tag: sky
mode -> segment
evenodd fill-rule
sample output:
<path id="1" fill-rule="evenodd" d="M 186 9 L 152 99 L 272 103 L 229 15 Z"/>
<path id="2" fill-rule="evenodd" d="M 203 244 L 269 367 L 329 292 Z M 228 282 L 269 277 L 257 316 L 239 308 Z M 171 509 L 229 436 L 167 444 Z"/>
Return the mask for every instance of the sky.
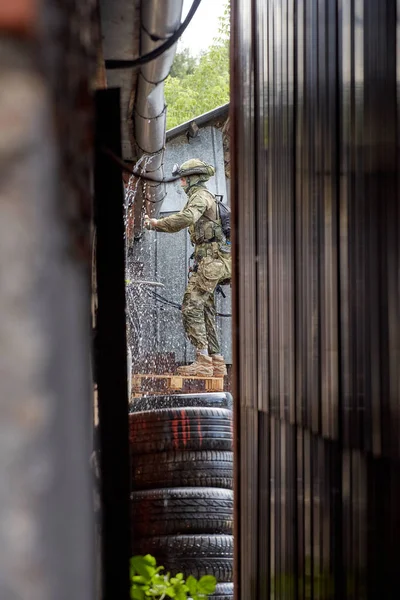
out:
<path id="1" fill-rule="evenodd" d="M 222 15 L 226 0 L 202 0 L 191 22 L 184 33 L 178 45 L 178 51 L 185 47 L 189 48 L 192 54 L 195 55 L 201 51 L 207 49 L 218 33 L 218 17 Z M 183 11 L 182 18 L 184 19 L 191 6 L 193 0 L 184 0 L 183 5 Z"/>

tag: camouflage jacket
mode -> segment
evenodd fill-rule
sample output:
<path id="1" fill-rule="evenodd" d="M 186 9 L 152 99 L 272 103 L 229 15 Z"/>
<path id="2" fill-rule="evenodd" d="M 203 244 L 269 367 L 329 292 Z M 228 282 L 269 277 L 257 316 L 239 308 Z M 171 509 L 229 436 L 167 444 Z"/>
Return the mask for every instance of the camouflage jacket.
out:
<path id="1" fill-rule="evenodd" d="M 225 242 L 225 238 L 222 230 L 215 199 L 211 192 L 203 185 L 194 185 L 187 191 L 188 199 L 185 205 L 181 211 L 173 215 L 158 220 L 156 230 L 161 232 L 174 233 L 188 227 L 192 244 L 195 246 L 195 256 L 202 257 L 207 253 L 207 246 L 213 245 L 222 246 Z"/>

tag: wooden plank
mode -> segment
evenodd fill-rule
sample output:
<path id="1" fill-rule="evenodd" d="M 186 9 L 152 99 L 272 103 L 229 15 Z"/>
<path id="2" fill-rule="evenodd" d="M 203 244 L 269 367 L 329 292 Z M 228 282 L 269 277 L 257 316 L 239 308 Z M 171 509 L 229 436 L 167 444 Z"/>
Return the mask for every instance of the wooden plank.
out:
<path id="1" fill-rule="evenodd" d="M 206 391 L 223 391 L 224 379 L 222 378 L 213 378 L 209 379 L 205 380 L 206 387 Z"/>
<path id="2" fill-rule="evenodd" d="M 145 379 L 176 379 L 190 380 L 213 381 L 222 381 L 225 379 L 222 377 L 211 377 L 191 376 L 167 374 L 160 375 L 158 374 L 133 374 L 133 382 L 136 378 Z"/>
<path id="3" fill-rule="evenodd" d="M 183 377 L 175 376 L 174 376 L 169 379 L 169 386 L 170 388 L 179 389 L 179 390 L 182 389 L 183 385 Z"/>
<path id="4" fill-rule="evenodd" d="M 183 389 L 185 381 L 191 381 L 196 380 L 205 382 L 205 390 L 209 392 L 220 392 L 224 391 L 224 377 L 211 377 L 189 376 L 166 374 L 161 375 L 157 374 L 140 374 L 134 374 L 132 378 L 132 389 L 134 393 L 131 397 L 136 397 L 136 394 L 141 392 L 142 385 L 144 381 L 160 380 L 160 381 L 164 380 L 166 383 L 166 391 L 179 391 Z M 142 392 L 145 393 L 149 393 L 149 389 Z"/>

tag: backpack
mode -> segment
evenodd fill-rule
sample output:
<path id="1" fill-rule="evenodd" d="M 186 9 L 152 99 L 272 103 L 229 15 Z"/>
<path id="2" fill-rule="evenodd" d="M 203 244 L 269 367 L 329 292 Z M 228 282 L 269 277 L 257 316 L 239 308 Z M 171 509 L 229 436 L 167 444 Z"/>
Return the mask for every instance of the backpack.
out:
<path id="1" fill-rule="evenodd" d="M 227 240 L 230 241 L 231 228 L 230 223 L 230 218 L 231 212 L 230 207 L 223 203 L 223 195 L 215 195 L 215 198 L 218 209 L 220 221 L 221 221 L 221 227 L 224 234 Z"/>

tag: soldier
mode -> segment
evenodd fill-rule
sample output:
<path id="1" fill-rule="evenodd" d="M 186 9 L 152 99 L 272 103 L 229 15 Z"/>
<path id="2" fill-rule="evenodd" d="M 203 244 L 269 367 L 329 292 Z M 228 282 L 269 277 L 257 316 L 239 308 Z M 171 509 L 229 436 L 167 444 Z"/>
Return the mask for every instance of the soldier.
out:
<path id="1" fill-rule="evenodd" d="M 226 376 L 226 365 L 220 351 L 215 322 L 215 290 L 217 285 L 231 278 L 231 259 L 230 244 L 226 239 L 222 229 L 219 212 L 216 200 L 205 184 L 215 173 L 215 168 L 197 159 L 191 159 L 174 168 L 173 174 L 180 175 L 181 186 L 187 194 L 188 199 L 183 209 L 178 213 L 161 219 L 145 218 L 145 228 L 173 234 L 188 227 L 194 251 L 195 266 L 191 275 L 183 298 L 182 311 L 184 329 L 190 341 L 196 347 L 196 357 L 193 364 L 177 368 L 180 375 L 192 376 Z"/>

